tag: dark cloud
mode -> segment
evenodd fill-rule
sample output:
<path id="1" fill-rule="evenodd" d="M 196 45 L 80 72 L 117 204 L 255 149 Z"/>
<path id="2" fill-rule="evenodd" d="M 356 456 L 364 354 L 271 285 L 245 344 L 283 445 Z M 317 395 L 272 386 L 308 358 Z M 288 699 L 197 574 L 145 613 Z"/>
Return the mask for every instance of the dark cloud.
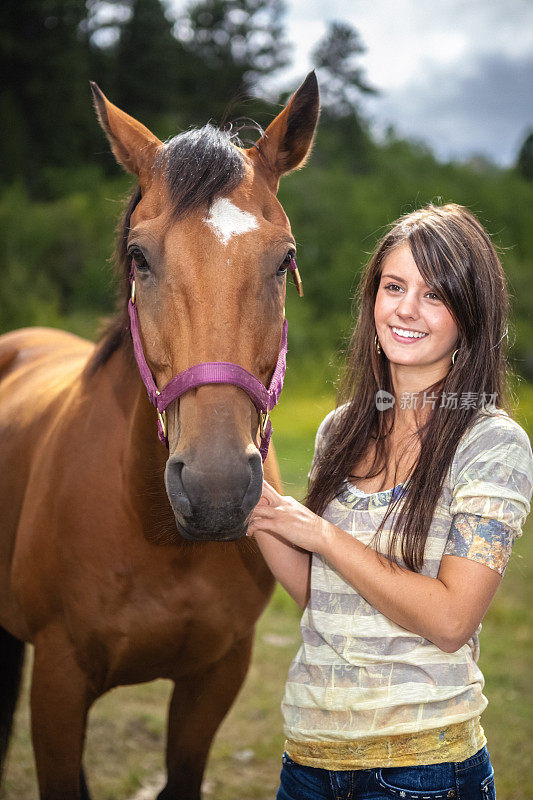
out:
<path id="1" fill-rule="evenodd" d="M 474 60 L 447 68 L 428 65 L 416 82 L 368 103 L 367 107 L 379 127 L 392 122 L 400 134 L 426 141 L 442 159 L 465 158 L 474 154 L 483 154 L 502 166 L 514 163 L 519 148 L 528 130 L 533 128 L 533 55 L 515 59 L 503 53 L 478 55 Z"/>

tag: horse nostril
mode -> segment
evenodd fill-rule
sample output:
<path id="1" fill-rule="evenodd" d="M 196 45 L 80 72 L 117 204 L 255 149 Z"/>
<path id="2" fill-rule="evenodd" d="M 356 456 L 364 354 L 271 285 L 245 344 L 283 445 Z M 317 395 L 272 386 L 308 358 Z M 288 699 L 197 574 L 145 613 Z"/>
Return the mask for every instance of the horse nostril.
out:
<path id="1" fill-rule="evenodd" d="M 184 462 L 171 457 L 167 462 L 165 470 L 165 482 L 168 495 L 174 510 L 178 512 L 184 517 L 188 517 L 192 516 L 192 507 L 182 482 L 182 471 L 184 466 Z"/>
<path id="2" fill-rule="evenodd" d="M 263 481 L 263 469 L 261 455 L 257 452 L 254 454 L 250 455 L 248 459 L 251 476 L 249 484 L 245 495 L 243 499 L 242 506 L 243 512 L 247 515 L 257 504 L 261 496 Z"/>
<path id="3" fill-rule="evenodd" d="M 188 455 L 183 461 L 177 453 L 168 459 L 165 471 L 165 482 L 168 496 L 178 523 L 187 531 L 195 531 L 201 538 L 214 540 L 223 534 L 234 534 L 240 531 L 244 532 L 243 524 L 261 497 L 263 472 L 261 456 L 257 451 L 255 454 L 236 457 L 213 463 L 212 459 L 206 464 Z"/>

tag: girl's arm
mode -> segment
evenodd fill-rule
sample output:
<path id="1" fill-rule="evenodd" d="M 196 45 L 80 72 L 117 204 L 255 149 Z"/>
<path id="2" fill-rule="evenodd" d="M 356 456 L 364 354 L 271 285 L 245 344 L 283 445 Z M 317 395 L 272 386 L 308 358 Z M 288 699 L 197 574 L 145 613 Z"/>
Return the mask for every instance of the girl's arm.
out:
<path id="1" fill-rule="evenodd" d="M 425 576 L 389 562 L 338 527 L 330 525 L 330 530 L 320 546 L 320 553 L 371 605 L 398 625 L 429 640 L 446 652 L 455 652 L 469 640 L 482 620 L 501 581 L 501 575 L 487 566 L 462 557 L 448 555 L 443 557 L 437 578 Z"/>
<path id="2" fill-rule="evenodd" d="M 274 576 L 301 608 L 305 608 L 309 599 L 310 581 L 311 553 L 292 544 L 280 536 L 254 528 L 253 517 L 246 535 L 254 536 L 263 556 Z M 268 505 L 270 500 L 263 495 L 253 514 L 259 509 Z"/>
<path id="3" fill-rule="evenodd" d="M 446 652 L 455 652 L 469 640 L 483 618 L 501 581 L 501 574 L 484 565 L 465 558 L 449 555 L 443 556 L 438 577 L 432 578 L 395 565 L 339 528 L 319 517 L 290 497 L 282 497 L 265 482 L 264 493 L 271 503 L 258 505 L 253 513 L 249 532 L 262 537 L 274 536 L 306 550 L 319 553 L 347 580 L 366 601 L 398 625 L 429 640 Z"/>

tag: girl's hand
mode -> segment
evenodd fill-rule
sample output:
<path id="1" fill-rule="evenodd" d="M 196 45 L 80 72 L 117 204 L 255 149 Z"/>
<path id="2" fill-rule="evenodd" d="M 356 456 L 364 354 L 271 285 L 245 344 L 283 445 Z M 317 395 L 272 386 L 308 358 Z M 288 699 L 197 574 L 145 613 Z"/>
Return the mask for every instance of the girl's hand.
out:
<path id="1" fill-rule="evenodd" d="M 282 496 L 264 479 L 262 495 L 252 514 L 247 534 L 251 536 L 258 532 L 263 532 L 284 540 L 293 546 L 312 552 L 321 552 L 325 546 L 333 530 L 333 526 L 290 496 Z"/>

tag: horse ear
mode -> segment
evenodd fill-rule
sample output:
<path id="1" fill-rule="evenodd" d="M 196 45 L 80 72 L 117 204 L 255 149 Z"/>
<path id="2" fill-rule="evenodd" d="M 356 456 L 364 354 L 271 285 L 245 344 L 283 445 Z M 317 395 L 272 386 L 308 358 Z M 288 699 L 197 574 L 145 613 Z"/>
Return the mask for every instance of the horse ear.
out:
<path id="1" fill-rule="evenodd" d="M 268 127 L 264 134 L 248 152 L 253 159 L 254 148 L 259 155 L 263 164 L 271 174 L 275 192 L 277 190 L 280 176 L 303 166 L 311 150 L 320 111 L 318 84 L 314 70 L 307 75 L 304 82 L 293 95 L 286 106 Z"/>
<path id="2" fill-rule="evenodd" d="M 157 150 L 163 143 L 142 124 L 121 110 L 107 99 L 96 83 L 90 82 L 96 112 L 100 123 L 111 145 L 112 150 L 117 160 L 126 170 L 135 174 L 139 177 L 141 186 L 145 186 L 150 180 L 151 172 Z"/>

